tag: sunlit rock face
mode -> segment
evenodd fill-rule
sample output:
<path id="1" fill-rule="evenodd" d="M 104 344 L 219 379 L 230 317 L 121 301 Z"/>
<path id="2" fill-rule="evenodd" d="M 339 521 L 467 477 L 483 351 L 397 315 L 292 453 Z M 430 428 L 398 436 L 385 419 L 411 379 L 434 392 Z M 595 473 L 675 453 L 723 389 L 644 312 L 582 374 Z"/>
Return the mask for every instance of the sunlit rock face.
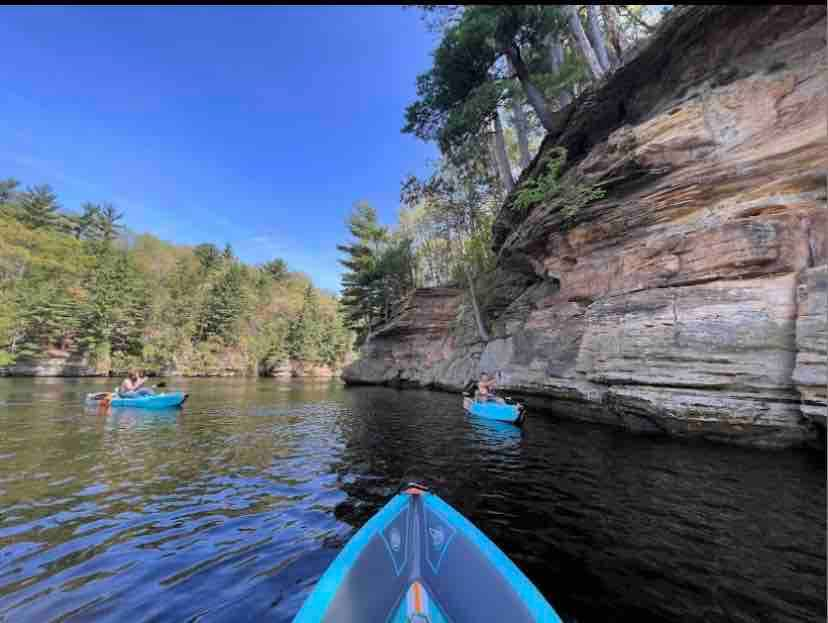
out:
<path id="1" fill-rule="evenodd" d="M 469 324 L 462 294 L 440 296 L 439 317 L 455 316 L 433 331 L 429 305 L 417 303 L 404 332 L 379 333 L 344 375 L 347 382 L 385 383 L 397 379 L 456 390 L 481 370 L 501 370 L 506 388 L 546 396 L 560 414 L 613 423 L 627 428 L 770 447 L 796 445 L 813 439 L 826 417 L 826 173 L 828 169 L 828 105 L 825 5 L 678 8 L 638 54 L 608 80 L 565 112 L 523 178 L 537 174 L 541 156 L 557 145 L 566 147 L 570 157 L 567 175 L 605 185 L 607 196 L 577 213 L 574 223 L 564 226 L 559 206 L 539 204 L 523 215 L 505 205 L 493 229 L 503 271 L 521 271 L 527 279 L 524 289 L 503 286 L 504 305 L 487 310 L 493 338 L 486 345 L 468 337 Z M 415 301 L 435 295 L 419 291 Z"/>

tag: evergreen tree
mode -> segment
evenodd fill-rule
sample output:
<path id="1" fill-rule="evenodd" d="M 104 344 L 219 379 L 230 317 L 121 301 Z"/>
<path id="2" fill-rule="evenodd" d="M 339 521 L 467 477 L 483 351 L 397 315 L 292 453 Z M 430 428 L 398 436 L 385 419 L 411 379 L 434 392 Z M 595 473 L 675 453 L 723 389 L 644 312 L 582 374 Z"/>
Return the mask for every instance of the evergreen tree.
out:
<path id="1" fill-rule="evenodd" d="M 7 178 L 0 181 L 0 203 L 7 203 L 12 200 L 16 193 L 15 189 L 19 186 L 19 182 L 13 178 Z"/>
<path id="2" fill-rule="evenodd" d="M 147 285 L 124 252 L 102 245 L 97 248 L 96 263 L 89 277 L 89 293 L 82 315 L 82 340 L 90 350 L 137 355 L 141 349 L 141 337 L 146 318 Z"/>
<path id="3" fill-rule="evenodd" d="M 33 357 L 52 347 L 65 347 L 68 341 L 75 335 L 80 323 L 77 312 L 78 302 L 63 284 L 55 283 L 43 283 L 31 288 L 20 288 L 17 293 L 17 306 L 21 329 L 19 338 L 15 348 L 15 354 L 26 357 Z"/>
<path id="4" fill-rule="evenodd" d="M 219 265 L 221 255 L 219 249 L 213 244 L 209 243 L 204 243 L 196 246 L 193 251 L 199 261 L 204 272 L 208 272 Z"/>
<path id="5" fill-rule="evenodd" d="M 125 214 L 118 211 L 112 204 L 106 203 L 98 209 L 97 225 L 100 233 L 100 237 L 104 242 L 109 243 L 115 240 L 123 231 L 124 227 L 120 222 Z"/>
<path id="6" fill-rule="evenodd" d="M 233 264 L 217 277 L 208 291 L 200 323 L 200 329 L 197 336 L 199 341 L 204 341 L 214 336 L 223 339 L 225 343 L 232 344 L 238 341 L 239 321 L 244 302 L 242 290 L 242 270 L 237 264 Z"/>
<path id="7" fill-rule="evenodd" d="M 349 333 L 343 323 L 341 309 L 337 309 L 335 313 L 324 320 L 322 331 L 320 349 L 320 360 L 327 365 L 334 367 L 341 363 L 350 346 L 349 339 Z"/>
<path id="8" fill-rule="evenodd" d="M 57 221 L 59 205 L 56 196 L 49 185 L 39 185 L 28 189 L 20 195 L 18 202 L 20 218 L 29 227 L 35 228 L 54 227 Z"/>
<path id="9" fill-rule="evenodd" d="M 348 269 L 342 278 L 343 291 L 342 300 L 348 326 L 358 332 L 361 340 L 367 335 L 374 323 L 387 318 L 395 295 L 401 290 L 394 285 L 399 281 L 399 277 L 388 273 L 401 265 L 393 259 L 397 250 L 387 229 L 378 224 L 376 212 L 370 205 L 364 202 L 357 202 L 347 222 L 349 230 L 355 240 L 349 244 L 337 245 L 337 249 L 347 255 L 339 262 Z"/>
<path id="10" fill-rule="evenodd" d="M 277 258 L 264 264 L 262 268 L 274 281 L 282 281 L 287 275 L 287 265 L 285 261 L 279 258 Z"/>
<path id="11" fill-rule="evenodd" d="M 18 195 L 17 188 L 19 186 L 19 182 L 11 177 L 6 179 L 0 180 L 0 213 L 4 212 L 12 207 L 16 200 Z"/>
<path id="12" fill-rule="evenodd" d="M 90 240 L 98 240 L 102 238 L 100 225 L 101 209 L 98 205 L 87 202 L 81 206 L 83 211 L 81 215 L 76 218 L 75 235 L 77 239 Z"/>
<path id="13" fill-rule="evenodd" d="M 317 295 L 313 287 L 309 284 L 306 289 L 302 308 L 296 319 L 291 323 L 287 338 L 288 350 L 290 356 L 295 359 L 299 359 L 315 363 L 321 361 L 323 328 Z"/>

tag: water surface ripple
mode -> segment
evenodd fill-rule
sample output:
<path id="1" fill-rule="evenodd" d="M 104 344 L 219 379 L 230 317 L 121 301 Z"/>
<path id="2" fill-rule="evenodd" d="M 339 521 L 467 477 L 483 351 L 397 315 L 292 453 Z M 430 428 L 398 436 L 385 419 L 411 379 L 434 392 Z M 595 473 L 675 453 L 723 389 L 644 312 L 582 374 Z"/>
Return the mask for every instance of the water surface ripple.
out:
<path id="1" fill-rule="evenodd" d="M 147 412 L 121 409 L 102 417 L 81 408 L 82 395 L 109 387 L 112 380 L 0 379 L 0 621 L 290 621 L 319 577 L 351 534 L 385 503 L 404 477 L 430 480 L 444 498 L 473 521 L 525 571 L 567 621 L 820 621 L 826 617 L 826 476 L 824 456 L 814 452 L 764 452 L 633 436 L 605 428 L 531 414 L 524 430 L 467 418 L 456 395 L 380 388 L 343 388 L 337 383 L 286 383 L 262 380 L 175 380 L 192 395 L 182 411 Z"/>

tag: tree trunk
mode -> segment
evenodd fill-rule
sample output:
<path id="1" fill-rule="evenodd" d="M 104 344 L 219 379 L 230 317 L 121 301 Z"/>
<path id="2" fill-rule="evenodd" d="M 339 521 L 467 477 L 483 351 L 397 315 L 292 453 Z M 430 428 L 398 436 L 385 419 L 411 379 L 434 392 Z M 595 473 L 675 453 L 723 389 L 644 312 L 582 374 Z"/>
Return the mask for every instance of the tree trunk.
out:
<path id="1" fill-rule="evenodd" d="M 605 72 L 610 70 L 610 62 L 606 45 L 604 39 L 604 34 L 601 29 L 599 21 L 597 5 L 587 5 L 587 34 L 591 44 L 602 67 Z"/>
<path id="2" fill-rule="evenodd" d="M 521 170 L 525 169 L 531 161 L 531 155 L 529 150 L 528 131 L 528 124 L 525 112 L 521 102 L 515 97 L 511 101 L 520 155 L 520 164 Z M 514 69 L 507 56 L 507 61 L 510 71 L 514 73 Z"/>
<path id="3" fill-rule="evenodd" d="M 608 37 L 610 42 L 610 46 L 616 57 L 616 64 L 620 64 L 623 54 L 623 45 L 620 30 L 617 19 L 617 10 L 614 5 L 601 5 L 602 12 L 607 27 Z"/>
<path id="4" fill-rule="evenodd" d="M 468 282 L 471 301 L 479 336 L 482 340 L 488 342 L 490 338 L 483 322 L 474 287 L 474 282 L 467 264 L 464 261 L 464 269 Z"/>
<path id="5" fill-rule="evenodd" d="M 387 282 L 387 278 L 384 278 L 383 281 L 384 307 L 384 322 L 388 323 L 389 315 L 389 300 L 390 296 L 388 292 Z"/>
<path id="6" fill-rule="evenodd" d="M 563 5 L 564 12 L 567 15 L 569 28 L 581 52 L 588 64 L 593 75 L 598 80 L 605 74 L 595 52 L 581 24 L 576 5 Z"/>
<path id="7" fill-rule="evenodd" d="M 549 70 L 553 75 L 558 74 L 565 61 L 565 55 L 562 43 L 559 39 L 549 34 L 546 41 L 547 51 L 547 65 Z M 562 109 L 572 102 L 572 92 L 570 88 L 563 88 L 557 96 L 559 107 Z"/>
<path id="8" fill-rule="evenodd" d="M 495 145 L 496 141 L 494 130 L 488 136 L 487 144 L 489 152 L 491 164 L 493 168 L 495 177 L 499 179 L 505 187 L 506 184 L 503 179 L 501 170 L 496 152 L 497 150 Z"/>
<path id="9" fill-rule="evenodd" d="M 518 76 L 520 82 L 523 88 L 529 103 L 535 111 L 541 123 L 546 130 L 551 130 L 553 127 L 553 118 L 548 105 L 542 93 L 532 82 L 527 68 L 516 45 L 510 44 L 505 51 L 507 57 Z"/>
<path id="10" fill-rule="evenodd" d="M 513 190 L 514 186 L 514 182 L 511 171 L 511 168 L 506 150 L 502 126 L 500 119 L 499 113 L 496 109 L 493 122 L 494 124 L 494 151 L 501 181 L 507 194 Z"/>

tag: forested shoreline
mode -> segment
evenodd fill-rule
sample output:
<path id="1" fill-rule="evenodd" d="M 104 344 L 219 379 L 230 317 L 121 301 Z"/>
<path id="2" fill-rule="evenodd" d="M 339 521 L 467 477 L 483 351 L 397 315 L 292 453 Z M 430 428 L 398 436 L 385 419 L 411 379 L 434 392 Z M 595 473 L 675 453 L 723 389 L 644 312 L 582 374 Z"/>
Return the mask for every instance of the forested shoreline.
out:
<path id="1" fill-rule="evenodd" d="M 0 181 L 0 340 L 0 371 L 10 375 L 48 360 L 80 361 L 89 374 L 120 374 L 130 367 L 140 367 L 153 374 L 216 375 L 238 374 L 255 375 L 316 368 L 339 369 L 351 348 L 352 334 L 343 326 L 337 298 L 316 289 L 306 275 L 293 271 L 279 258 L 256 267 L 241 263 L 229 245 L 222 250 L 210 242 L 192 247 L 167 243 L 150 234 L 131 235 L 123 225 L 123 214 L 110 204 L 83 204 L 80 214 L 62 210 L 54 191 L 46 185 L 23 188 L 16 179 Z"/>

